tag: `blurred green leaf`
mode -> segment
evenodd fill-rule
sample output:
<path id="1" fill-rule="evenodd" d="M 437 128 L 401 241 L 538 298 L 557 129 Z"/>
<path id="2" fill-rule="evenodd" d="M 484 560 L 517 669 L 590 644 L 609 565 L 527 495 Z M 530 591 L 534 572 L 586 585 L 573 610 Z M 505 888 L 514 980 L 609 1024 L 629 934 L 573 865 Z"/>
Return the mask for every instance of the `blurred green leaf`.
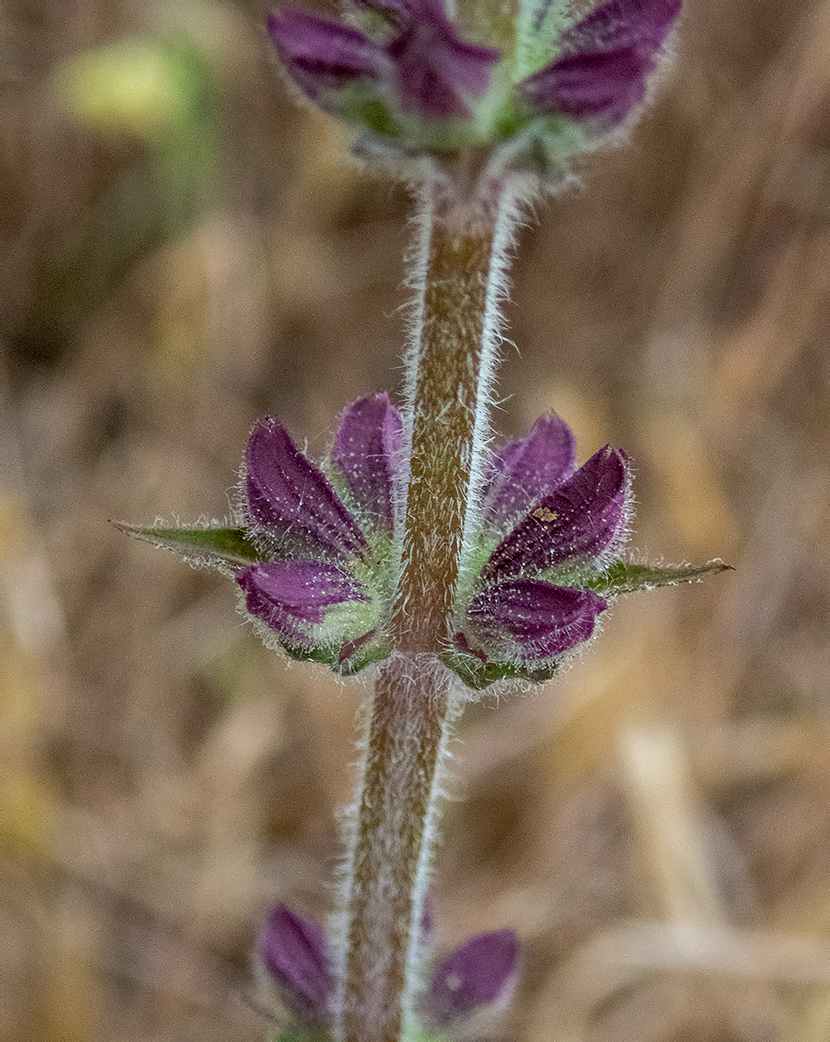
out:
<path id="1" fill-rule="evenodd" d="M 51 298 L 45 310 L 71 327 L 104 301 L 121 278 L 141 258 L 189 229 L 208 210 L 215 193 L 220 162 L 222 133 L 219 72 L 214 59 L 185 34 L 160 34 L 129 38 L 70 58 L 52 75 L 51 88 L 58 105 L 69 118 L 90 132 L 134 140 L 138 147 L 128 164 L 115 174 L 88 211 L 84 221 L 69 231 L 64 241 L 57 241 L 42 277 L 45 297 Z"/>

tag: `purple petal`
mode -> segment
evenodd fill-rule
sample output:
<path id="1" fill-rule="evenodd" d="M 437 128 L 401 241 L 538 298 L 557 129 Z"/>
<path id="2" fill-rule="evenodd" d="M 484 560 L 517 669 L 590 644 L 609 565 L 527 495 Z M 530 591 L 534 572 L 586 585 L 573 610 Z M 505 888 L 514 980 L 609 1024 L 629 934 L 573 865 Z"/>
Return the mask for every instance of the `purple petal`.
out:
<path id="1" fill-rule="evenodd" d="M 482 579 L 528 572 L 536 573 L 570 559 L 597 559 L 621 542 L 628 519 L 630 472 L 625 454 L 607 445 L 592 457 L 567 481 L 554 492 L 542 498 L 537 505 L 496 548 L 483 569 Z"/>
<path id="2" fill-rule="evenodd" d="M 555 585 L 542 580 L 516 578 L 488 584 L 474 598 L 468 610 L 469 625 L 475 636 L 501 656 L 516 657 L 525 662 L 550 659 L 589 639 L 593 632 L 597 616 L 607 608 L 607 602 L 593 591 Z"/>
<path id="3" fill-rule="evenodd" d="M 652 59 L 644 56 L 634 46 L 610 51 L 581 52 L 565 56 L 520 83 L 518 89 L 530 105 L 539 112 L 549 114 L 560 112 L 577 119 L 599 119 L 607 129 L 623 122 L 632 109 L 644 101 L 646 90 L 646 80 L 653 67 Z"/>
<path id="4" fill-rule="evenodd" d="M 323 933 L 318 925 L 297 915 L 284 905 L 279 905 L 270 914 L 257 939 L 257 951 L 267 972 L 275 982 L 287 1009 L 303 1023 L 311 1025 L 324 1025 L 329 1018 L 329 1001 L 333 986 L 332 971 Z"/>
<path id="5" fill-rule="evenodd" d="M 296 541 L 312 550 L 347 556 L 363 556 L 367 543 L 355 521 L 340 501 L 320 469 L 299 451 L 283 426 L 269 417 L 258 424 L 249 441 L 246 457 L 247 472 L 246 481 L 249 520 L 252 524 L 264 526 L 266 536 L 273 538 L 276 543 Z"/>
<path id="6" fill-rule="evenodd" d="M 549 114 L 561 112 L 579 119 L 598 119 L 606 129 L 617 125 L 645 98 L 647 78 L 654 69 L 657 57 L 681 8 L 682 0 L 608 0 L 565 31 L 560 42 L 560 58 L 518 84 L 517 90 L 535 110 Z"/>
<path id="7" fill-rule="evenodd" d="M 393 491 L 396 473 L 403 451 L 403 429 L 401 417 L 385 392 L 359 399 L 343 412 L 335 439 L 334 457 L 359 507 L 371 515 L 384 530 L 391 534 L 394 520 Z"/>
<path id="8" fill-rule="evenodd" d="M 567 424 L 554 413 L 538 419 L 527 436 L 507 442 L 494 457 L 484 511 L 484 524 L 498 528 L 527 512 L 541 497 L 553 491 L 572 474 L 575 454 L 575 443 L 573 435 Z"/>
<path id="9" fill-rule="evenodd" d="M 514 931 L 507 930 L 475 937 L 453 952 L 440 963 L 421 1001 L 421 1013 L 433 1028 L 443 1029 L 461 1023 L 487 1006 L 494 1013 L 504 1009 L 512 998 L 517 985 L 520 968 L 520 952 L 518 939 Z"/>
<path id="10" fill-rule="evenodd" d="M 310 627 L 322 623 L 328 610 L 350 601 L 366 601 L 370 599 L 361 584 L 344 570 L 322 561 L 306 559 L 295 559 L 265 563 L 247 568 L 238 573 L 237 581 L 245 592 L 248 611 L 263 621 L 287 643 L 307 641 Z"/>
<path id="11" fill-rule="evenodd" d="M 645 57 L 653 57 L 662 45 L 681 9 L 682 0 L 608 0 L 564 32 L 561 42 L 563 52 L 575 53 L 580 51 L 611 50 L 633 47 L 641 51 Z"/>
<path id="12" fill-rule="evenodd" d="M 388 70 L 388 63 L 381 47 L 355 28 L 299 11 L 285 10 L 270 15 L 267 21 L 268 31 L 279 56 L 289 73 L 306 95 L 317 101 L 327 92 L 339 90 L 355 81 L 378 79 Z"/>
<path id="13" fill-rule="evenodd" d="M 399 92 L 403 108 L 428 117 L 440 118 L 470 115 L 465 96 L 477 97 L 486 92 L 489 86 L 491 68 L 501 57 L 499 50 L 474 44 L 463 40 L 452 23 L 447 19 L 442 0 L 411 0 L 405 7 L 409 17 L 398 34 L 387 47 L 387 53 L 396 65 Z"/>

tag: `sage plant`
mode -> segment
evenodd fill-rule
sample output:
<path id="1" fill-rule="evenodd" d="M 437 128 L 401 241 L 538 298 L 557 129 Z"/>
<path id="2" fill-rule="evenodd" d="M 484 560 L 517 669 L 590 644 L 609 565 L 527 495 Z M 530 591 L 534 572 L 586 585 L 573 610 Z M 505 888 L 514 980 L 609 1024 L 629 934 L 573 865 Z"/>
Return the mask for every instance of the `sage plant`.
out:
<path id="1" fill-rule="evenodd" d="M 519 943 L 511 930 L 478 936 L 436 962 L 427 899 L 449 736 L 465 705 L 491 684 L 505 690 L 550 680 L 568 654 L 592 638 L 610 602 L 621 594 L 697 578 L 725 567 L 719 562 L 670 569 L 634 563 L 624 555 L 632 515 L 631 470 L 626 453 L 607 445 L 577 468 L 573 434 L 554 413 L 540 418 L 526 436 L 494 447 L 490 424 L 510 247 L 523 203 L 567 182 L 574 163 L 600 147 L 622 141 L 644 106 L 670 51 L 681 0 L 606 0 L 588 11 L 562 0 L 348 0 L 341 21 L 291 9 L 274 12 L 267 27 L 286 76 L 297 92 L 353 129 L 357 154 L 406 178 L 417 200 L 405 386 L 399 408 L 381 391 L 344 408 L 327 459 L 309 460 L 277 418 L 257 421 L 247 447 L 235 515 L 227 526 L 125 528 L 133 534 L 225 572 L 235 581 L 244 613 L 269 645 L 347 676 L 366 670 L 373 687 L 355 801 L 348 818 L 337 906 L 327 931 L 280 905 L 260 931 L 256 955 L 259 970 L 282 999 L 287 1021 L 276 1029 L 278 1039 L 389 1042 L 481 1037 L 513 994 L 520 970 Z"/>

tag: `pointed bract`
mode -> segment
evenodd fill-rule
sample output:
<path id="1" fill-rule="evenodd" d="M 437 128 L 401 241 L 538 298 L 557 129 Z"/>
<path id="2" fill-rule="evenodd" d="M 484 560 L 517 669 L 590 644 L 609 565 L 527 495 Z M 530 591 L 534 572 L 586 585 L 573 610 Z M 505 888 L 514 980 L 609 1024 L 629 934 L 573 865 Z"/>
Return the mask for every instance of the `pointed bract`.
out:
<path id="1" fill-rule="evenodd" d="M 361 398 L 342 413 L 335 440 L 333 457 L 347 483 L 358 508 L 367 515 L 378 528 L 391 535 L 394 521 L 394 489 L 396 474 L 402 463 L 403 443 L 403 427 L 400 413 L 391 403 L 386 392 Z"/>
<path id="2" fill-rule="evenodd" d="M 496 548 L 483 569 L 483 580 L 509 575 L 537 573 L 567 560 L 599 561 L 622 541 L 627 523 L 630 482 L 630 472 L 625 455 L 608 445 L 592 457 L 568 480 L 553 493 L 544 497 Z"/>
<path id="3" fill-rule="evenodd" d="M 702 580 L 705 575 L 714 574 L 735 569 L 717 559 L 702 565 L 661 566 L 635 563 L 623 560 L 614 561 L 598 575 L 587 581 L 591 588 L 606 596 L 613 597 L 635 592 Z"/>
<path id="4" fill-rule="evenodd" d="M 597 616 L 608 607 L 606 600 L 591 590 L 558 586 L 540 579 L 513 578 L 486 584 L 473 600 L 467 612 L 470 631 L 480 645 L 496 657 L 533 665 L 563 654 L 592 636 Z"/>
<path id="5" fill-rule="evenodd" d="M 491 464 L 482 520 L 486 526 L 502 530 L 508 522 L 519 520 L 543 496 L 553 492 L 573 473 L 575 453 L 575 439 L 568 425 L 556 413 L 538 419 L 529 434 L 524 437 L 510 441 L 496 453 Z"/>
<path id="6" fill-rule="evenodd" d="M 270 913 L 257 939 L 257 953 L 262 965 L 274 982 L 286 1007 L 304 1026 L 323 1027 L 330 1017 L 329 1003 L 333 987 L 332 970 L 323 932 L 318 925 L 299 916 L 284 905 L 279 905 Z"/>
<path id="7" fill-rule="evenodd" d="M 474 937 L 440 962 L 420 1003 L 420 1013 L 427 1025 L 434 1029 L 444 1030 L 463 1027 L 464 1022 L 488 1012 L 494 1016 L 508 1005 L 516 989 L 520 972 L 520 948 L 518 938 L 513 930 L 505 930 Z"/>
<path id="8" fill-rule="evenodd" d="M 201 564 L 227 570 L 259 562 L 262 558 L 260 551 L 247 537 L 247 532 L 240 528 L 198 526 L 194 527 L 156 525 L 148 526 L 137 526 L 119 522 L 113 522 L 119 530 L 135 538 L 175 552 L 194 564 Z"/>
<path id="9" fill-rule="evenodd" d="M 305 644 L 311 639 L 313 628 L 323 622 L 328 611 L 350 602 L 366 601 L 370 599 L 362 585 L 344 569 L 326 562 L 312 559 L 291 559 L 264 563 L 242 570 L 237 576 L 237 581 L 246 594 L 246 605 L 249 612 L 261 620 L 285 642 Z"/>
<path id="10" fill-rule="evenodd" d="M 305 545 L 310 551 L 332 556 L 363 556 L 367 543 L 359 527 L 339 499 L 321 470 L 299 451 L 283 426 L 269 417 L 258 424 L 249 441 L 246 457 L 247 514 L 252 525 L 273 550 L 278 552 L 284 543 Z"/>

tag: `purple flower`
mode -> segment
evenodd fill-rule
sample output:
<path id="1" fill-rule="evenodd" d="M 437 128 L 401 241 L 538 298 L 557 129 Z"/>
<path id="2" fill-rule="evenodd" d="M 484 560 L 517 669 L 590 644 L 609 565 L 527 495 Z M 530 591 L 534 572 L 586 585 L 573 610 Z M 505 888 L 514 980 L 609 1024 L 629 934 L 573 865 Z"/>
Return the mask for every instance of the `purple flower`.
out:
<path id="1" fill-rule="evenodd" d="M 334 459 L 348 486 L 357 508 L 366 520 L 391 535 L 394 521 L 393 491 L 399 470 L 405 466 L 403 428 L 399 412 L 391 404 L 385 392 L 359 399 L 342 413 L 334 444 Z"/>
<path id="2" fill-rule="evenodd" d="M 538 421 L 528 436 L 508 443 L 494 457 L 484 502 L 482 544 L 492 547 L 468 595 L 466 608 L 460 615 L 454 645 L 472 672 L 482 678 L 553 671 L 561 655 L 592 637 L 597 619 L 609 602 L 590 586 L 593 580 L 624 545 L 630 513 L 630 470 L 625 455 L 607 445 L 574 472 L 574 440 L 568 426 L 553 414 Z"/>
<path id="3" fill-rule="evenodd" d="M 330 1017 L 329 1004 L 334 982 L 324 934 L 317 924 L 301 917 L 282 904 L 270 913 L 258 936 L 256 948 L 257 959 L 274 983 L 287 1010 L 303 1025 L 313 1027 L 324 1027 Z"/>
<path id="4" fill-rule="evenodd" d="M 562 114 L 607 130 L 623 122 L 645 99 L 648 78 L 654 70 L 672 26 L 680 11 L 682 0 L 608 0 L 568 29 L 559 40 L 559 57 L 520 82 L 516 89 L 535 113 L 545 115 Z"/>
<path id="5" fill-rule="evenodd" d="M 267 27 L 278 55 L 295 82 L 308 97 L 324 104 L 327 97 L 355 82 L 378 81 L 391 70 L 382 49 L 357 29 L 301 11 L 285 10 L 271 15 L 267 21 Z"/>
<path id="6" fill-rule="evenodd" d="M 524 663 L 549 660 L 590 639 L 593 633 L 597 616 L 607 608 L 607 600 L 592 591 L 562 586 L 541 580 L 518 578 L 485 584 L 473 599 L 467 613 L 469 628 L 479 641 L 499 658 L 515 658 Z"/>
<path id="7" fill-rule="evenodd" d="M 362 666 L 389 651 L 384 645 L 371 643 L 381 605 L 377 590 L 379 575 L 390 547 L 393 524 L 395 471 L 400 466 L 403 434 L 400 415 L 384 392 L 359 400 L 343 412 L 336 436 L 331 471 L 341 486 L 339 495 L 324 471 L 299 450 L 283 426 L 273 419 L 264 419 L 253 430 L 246 453 L 244 514 L 248 538 L 261 548 L 263 560 L 238 571 L 235 578 L 244 592 L 247 610 L 271 631 L 293 655 L 316 658 L 349 671 L 351 657 L 360 649 Z"/>
<path id="8" fill-rule="evenodd" d="M 430 981 L 418 1004 L 418 1015 L 427 1031 L 454 1032 L 491 1021 L 508 1006 L 515 992 L 521 970 L 519 939 L 511 929 L 475 936 L 442 960 L 433 971 Z M 323 933 L 317 924 L 302 917 L 280 904 L 268 917 L 258 937 L 256 948 L 257 961 L 273 982 L 286 1008 L 301 1026 L 316 1029 L 325 1028 L 331 1019 L 330 1004 L 334 987 L 330 958 Z"/>
<path id="9" fill-rule="evenodd" d="M 352 601 L 366 601 L 370 599 L 363 586 L 346 570 L 320 560 L 310 559 L 295 559 L 263 563 L 243 570 L 237 578 L 246 595 L 248 611 L 261 619 L 286 642 L 302 644 L 308 627 L 323 623 L 327 612 L 337 606 Z"/>
<path id="10" fill-rule="evenodd" d="M 278 421 L 269 418 L 260 422 L 251 434 L 246 455 L 247 518 L 252 529 L 258 530 L 276 553 L 284 547 L 294 549 L 300 546 L 318 554 L 335 557 L 363 556 L 367 548 L 366 540 L 355 520 L 339 499 L 323 472 L 298 449 L 285 429 Z"/>

